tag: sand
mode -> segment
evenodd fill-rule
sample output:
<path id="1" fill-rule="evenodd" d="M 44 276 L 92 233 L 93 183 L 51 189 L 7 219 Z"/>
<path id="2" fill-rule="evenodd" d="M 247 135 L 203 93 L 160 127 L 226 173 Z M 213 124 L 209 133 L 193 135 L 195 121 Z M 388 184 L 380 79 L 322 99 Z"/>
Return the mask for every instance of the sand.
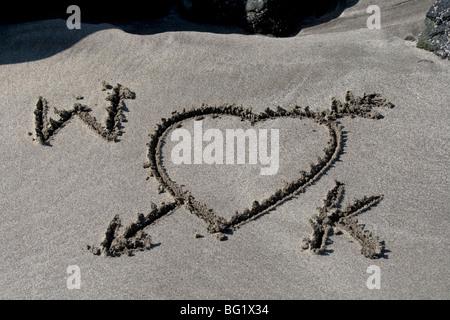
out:
<path id="1" fill-rule="evenodd" d="M 449 299 L 450 295 L 447 273 L 449 237 L 449 152 L 448 141 L 450 63 L 416 47 L 414 42 L 404 39 L 419 36 L 426 12 L 434 1 L 360 1 L 333 20 L 303 29 L 295 37 L 277 38 L 248 34 L 233 27 L 201 26 L 170 17 L 130 27 L 101 24 L 82 24 L 82 30 L 68 30 L 63 19 L 0 26 L 0 133 L 1 141 L 0 299 Z M 179 121 L 182 128 L 191 128 L 194 121 L 203 121 L 204 128 L 278 128 L 280 132 L 280 169 L 275 176 L 261 176 L 259 165 L 173 165 L 169 156 L 173 144 L 166 134 L 155 140 L 160 147 L 159 157 L 150 157 L 157 125 L 193 108 L 197 110 L 203 106 L 242 106 L 242 110 L 251 109 L 244 117 L 217 112 Z M 394 108 L 373 108 L 380 116 L 361 117 L 336 103 L 348 101 L 348 90 L 357 98 L 376 93 Z M 367 7 L 377 3 L 382 11 L 382 30 L 366 29 Z M 296 109 L 302 118 L 277 116 L 252 124 L 251 118 L 263 114 L 267 108 L 280 115 Z M 68 266 L 79 266 L 81 278 L 80 289 L 68 289 Z M 381 289 L 368 289 L 369 266 L 379 266 Z M 320 122 L 320 112 L 332 113 L 333 108 L 343 115 Z M 180 186 L 191 193 L 198 205 L 177 193 Z M 282 197 L 265 210 L 260 209 L 275 194 Z M 55 131 L 41 130 L 52 117 Z M 175 186 L 165 183 L 160 173 L 166 173 Z M 101 247 L 115 248 L 110 254 Z M 286 196 L 276 190 L 287 190 Z"/>

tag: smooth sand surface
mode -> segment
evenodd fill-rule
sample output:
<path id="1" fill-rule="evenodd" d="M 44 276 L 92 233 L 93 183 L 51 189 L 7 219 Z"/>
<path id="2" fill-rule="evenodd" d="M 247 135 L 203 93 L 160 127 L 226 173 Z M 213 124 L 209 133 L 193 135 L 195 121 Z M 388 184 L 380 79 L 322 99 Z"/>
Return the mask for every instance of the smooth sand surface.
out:
<path id="1" fill-rule="evenodd" d="M 279 39 L 265 36 L 192 30 L 181 31 L 155 32 L 147 24 L 144 34 L 128 33 L 110 24 L 82 25 L 82 30 L 68 30 L 64 20 L 43 21 L 0 27 L 0 139 L 1 143 L 0 162 L 0 299 L 11 299 L 409 299 L 449 299 L 450 295 L 448 276 L 449 254 L 449 137 L 450 65 L 433 54 L 416 48 L 414 42 L 403 40 L 408 35 L 419 36 L 426 12 L 434 1 L 378 1 L 382 12 L 382 30 L 366 29 L 367 7 L 378 2 L 361 0 L 335 20 L 300 31 L 295 37 Z M 377 110 L 385 116 L 379 120 L 346 117 L 341 120 L 346 138 L 343 153 L 330 170 L 305 192 L 258 219 L 244 225 L 223 241 L 208 233 L 205 222 L 182 207 L 145 229 L 155 244 L 150 250 L 116 258 L 95 256 L 85 249 L 86 244 L 99 246 L 109 221 L 119 213 L 125 226 L 136 219 L 137 213 L 148 213 L 152 201 L 158 205 L 174 200 L 168 193 L 158 194 L 158 184 L 142 166 L 147 159 L 149 135 L 161 119 L 170 117 L 172 111 L 207 104 L 237 103 L 259 112 L 268 107 L 310 106 L 314 110 L 327 110 L 333 96 L 342 101 L 348 89 L 358 96 L 376 91 L 394 104 L 395 108 Z M 326 146 L 328 137 L 322 126 L 280 119 L 258 124 L 260 128 L 280 128 L 280 171 L 276 176 L 260 176 L 254 166 L 222 166 L 194 165 L 181 168 L 166 162 L 171 177 L 224 216 L 265 197 L 309 165 Z M 346 235 L 332 235 L 326 256 L 301 251 L 302 239 L 312 233 L 307 220 L 316 212 L 336 179 L 346 184 L 344 205 L 366 196 L 385 195 L 379 205 L 360 215 L 358 220 L 385 241 L 387 251 L 382 259 L 371 260 L 361 255 L 359 244 Z M 136 94 L 135 100 L 126 100 L 124 131 L 119 142 L 106 142 L 76 117 L 61 130 L 47 147 L 33 141 L 35 125 L 33 112 L 40 95 L 47 100 L 50 108 L 70 109 L 76 101 L 88 105 L 100 122 L 106 118 L 106 92 L 102 91 L 102 80 L 126 86 Z M 248 124 L 228 119 L 205 119 L 205 128 L 248 128 Z M 68 290 L 67 283 L 69 265 L 78 265 L 81 271 L 81 290 Z M 371 264 L 381 269 L 381 289 L 368 289 L 366 284 Z M 173 17 L 158 22 L 158 30 Z M 162 152 L 170 152 L 170 143 L 166 143 Z M 195 238 L 197 232 L 205 237 Z"/>

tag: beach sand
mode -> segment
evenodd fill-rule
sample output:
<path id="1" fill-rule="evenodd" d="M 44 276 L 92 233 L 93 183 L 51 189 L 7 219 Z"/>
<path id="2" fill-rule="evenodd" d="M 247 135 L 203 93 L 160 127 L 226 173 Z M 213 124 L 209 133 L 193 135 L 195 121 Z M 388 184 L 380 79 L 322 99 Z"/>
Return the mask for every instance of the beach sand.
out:
<path id="1" fill-rule="evenodd" d="M 449 255 L 449 139 L 450 63 L 418 47 L 404 37 L 418 36 L 424 27 L 425 13 L 434 1 L 360 1 L 329 22 L 304 29 L 291 38 L 277 38 L 248 34 L 233 27 L 199 27 L 171 16 L 142 25 L 139 33 L 126 32 L 127 28 L 106 24 L 82 24 L 82 30 L 68 30 L 63 19 L 0 26 L 0 117 L 1 121 L 0 186 L 0 299 L 446 299 L 450 298 L 448 275 Z M 100 246 L 109 223 L 118 213 L 125 227 L 135 221 L 138 213 L 148 214 L 152 202 L 159 206 L 175 200 L 168 192 L 158 194 L 158 181 L 142 165 L 147 162 L 148 144 L 157 124 L 177 111 L 208 105 L 238 104 L 258 114 L 268 108 L 310 107 L 314 111 L 329 110 L 333 96 L 343 102 L 348 89 L 357 96 L 376 92 L 396 107 L 376 109 L 385 117 L 379 120 L 353 117 L 339 119 L 344 135 L 343 151 L 325 174 L 299 194 L 264 215 L 235 229 L 224 242 L 207 232 L 207 224 L 182 206 L 144 229 L 152 238 L 153 248 L 129 256 L 99 257 L 86 250 L 86 245 Z M 325 126 L 307 120 L 277 119 L 256 124 L 255 128 L 280 129 L 280 167 L 277 176 L 259 176 L 260 165 L 173 165 L 169 155 L 173 142 L 166 136 L 162 162 L 171 178 L 225 218 L 266 198 L 295 178 L 321 155 L 329 139 Z M 385 252 L 378 260 L 362 256 L 360 244 L 347 234 L 331 234 L 326 254 L 318 255 L 301 249 L 303 239 L 312 233 L 308 220 L 317 212 L 336 180 L 345 184 L 344 207 L 365 196 L 385 195 L 378 205 L 359 215 L 357 220 L 385 242 Z M 52 109 L 69 110 L 77 103 L 89 106 L 99 123 L 105 123 L 108 90 L 102 92 L 102 81 L 123 85 L 135 93 L 134 99 L 125 100 L 123 131 L 117 142 L 106 141 L 76 116 L 54 135 L 48 146 L 37 143 L 34 111 L 40 96 L 48 102 L 49 116 L 56 118 Z M 223 115 L 217 119 L 204 118 L 205 129 L 252 128 L 248 123 Z M 368 30 L 366 7 L 375 4 L 381 7 L 382 29 Z M 78 265 L 81 276 L 81 289 L 67 289 L 68 266 Z M 368 266 L 379 266 L 381 289 L 367 288 Z M 183 128 L 192 128 L 193 119 L 184 121 Z"/>

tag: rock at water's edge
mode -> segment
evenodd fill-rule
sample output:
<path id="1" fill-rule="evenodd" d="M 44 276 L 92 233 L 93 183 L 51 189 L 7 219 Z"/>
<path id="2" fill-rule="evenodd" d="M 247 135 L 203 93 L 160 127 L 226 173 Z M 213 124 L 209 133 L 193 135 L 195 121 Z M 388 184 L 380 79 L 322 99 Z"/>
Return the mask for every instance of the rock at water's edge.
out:
<path id="1" fill-rule="evenodd" d="M 427 12 L 425 22 L 426 28 L 420 36 L 417 45 L 417 47 L 434 52 L 437 55 L 444 59 L 450 59 L 450 0 L 437 0 Z"/>
<path id="2" fill-rule="evenodd" d="M 185 17 L 192 20 L 201 22 L 237 25 L 252 33 L 255 33 L 278 36 L 288 36 L 294 31 L 303 19 L 312 16 L 320 16 L 337 8 L 339 0 L 322 0 L 310 1 L 288 0 L 178 0 L 180 10 Z"/>

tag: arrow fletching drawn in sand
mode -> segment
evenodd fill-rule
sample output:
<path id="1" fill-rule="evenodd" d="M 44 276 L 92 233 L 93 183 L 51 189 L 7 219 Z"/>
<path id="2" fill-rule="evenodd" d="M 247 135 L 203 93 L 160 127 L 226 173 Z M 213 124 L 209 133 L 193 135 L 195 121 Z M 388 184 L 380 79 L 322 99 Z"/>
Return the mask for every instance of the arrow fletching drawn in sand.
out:
<path id="1" fill-rule="evenodd" d="M 60 118 L 56 120 L 48 116 L 48 103 L 43 97 L 39 97 L 34 113 L 35 115 L 35 131 L 37 140 L 44 145 L 49 144 L 49 140 L 69 121 L 75 116 L 77 116 L 92 129 L 108 141 L 116 141 L 117 137 L 123 133 L 120 127 L 121 122 L 126 122 L 123 113 L 124 99 L 135 99 L 135 94 L 125 87 L 119 84 L 113 87 L 103 82 L 104 90 L 111 89 L 112 91 L 105 99 L 111 103 L 106 109 L 108 114 L 105 127 L 103 126 L 93 117 L 88 112 L 92 110 L 86 106 L 76 102 L 71 110 L 59 110 L 54 107 L 54 112 Z"/>
<path id="2" fill-rule="evenodd" d="M 361 252 L 365 257 L 373 259 L 383 256 L 384 244 L 373 233 L 364 229 L 364 225 L 358 224 L 358 220 L 353 217 L 365 211 L 369 210 L 383 199 L 383 195 L 369 197 L 365 197 L 356 201 L 345 209 L 341 211 L 339 207 L 342 201 L 344 190 L 344 184 L 336 181 L 336 186 L 328 192 L 326 199 L 324 201 L 324 207 L 318 208 L 319 213 L 311 217 L 309 222 L 313 231 L 310 238 L 303 238 L 302 250 L 309 250 L 314 253 L 319 254 L 325 253 L 327 241 L 331 233 L 332 229 L 337 227 L 345 231 L 361 245 Z"/>
<path id="3" fill-rule="evenodd" d="M 87 245 L 86 249 L 97 255 L 111 256 L 111 257 L 123 255 L 121 254 L 131 255 L 136 251 L 142 251 L 151 248 L 152 244 L 151 240 L 151 236 L 145 233 L 144 229 L 162 217 L 171 213 L 177 209 L 181 205 L 178 201 L 167 204 L 164 203 L 159 207 L 152 203 L 150 212 L 146 215 L 140 213 L 136 222 L 129 224 L 120 236 L 121 219 L 117 214 L 109 224 L 106 230 L 104 238 L 100 245 L 100 248 L 93 246 Z"/>

